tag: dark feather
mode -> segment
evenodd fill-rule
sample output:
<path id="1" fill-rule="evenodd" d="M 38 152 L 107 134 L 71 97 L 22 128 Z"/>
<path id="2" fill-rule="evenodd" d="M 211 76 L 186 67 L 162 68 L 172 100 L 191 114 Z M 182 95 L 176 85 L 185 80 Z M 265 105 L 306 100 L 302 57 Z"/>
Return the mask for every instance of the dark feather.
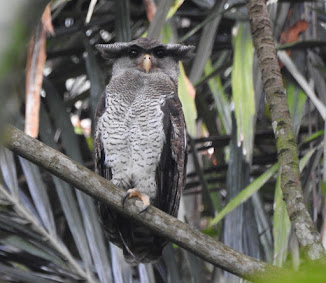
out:
<path id="1" fill-rule="evenodd" d="M 175 95 L 173 99 L 168 99 L 162 108 L 163 114 L 164 112 L 163 124 L 166 140 L 164 144 L 159 165 L 156 171 L 156 177 L 159 193 L 158 191 L 157 207 L 171 215 L 176 216 L 178 211 L 181 191 L 184 187 L 186 159 L 185 136 L 185 123 L 181 103 L 178 97 Z"/>
<path id="2" fill-rule="evenodd" d="M 94 146 L 95 152 L 95 172 L 100 175 L 109 180 L 112 178 L 112 174 L 110 169 L 105 166 L 105 162 L 104 157 L 105 159 L 104 150 L 101 141 L 101 134 L 99 134 L 101 133 L 95 134 Z M 96 109 L 95 118 L 95 123 L 97 123 L 98 119 L 102 116 L 105 110 L 105 91 L 101 96 Z"/>
<path id="3" fill-rule="evenodd" d="M 146 38 L 140 38 L 130 42 L 118 42 L 111 44 L 97 44 L 96 47 L 100 52 L 103 58 L 110 60 L 118 58 L 123 56 L 127 56 L 130 49 L 136 47 L 145 50 L 151 50 L 155 48 L 161 48 L 165 50 L 169 56 L 174 57 L 177 61 L 180 60 L 190 59 L 194 54 L 195 46 L 189 46 L 178 44 L 169 44 L 167 45 L 155 40 L 153 40 Z"/>

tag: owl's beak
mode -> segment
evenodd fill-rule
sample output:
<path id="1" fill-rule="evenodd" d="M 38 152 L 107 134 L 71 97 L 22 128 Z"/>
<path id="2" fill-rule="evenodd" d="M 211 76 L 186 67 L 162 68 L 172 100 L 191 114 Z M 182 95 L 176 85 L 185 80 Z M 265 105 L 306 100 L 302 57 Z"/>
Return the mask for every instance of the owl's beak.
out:
<path id="1" fill-rule="evenodd" d="M 143 60 L 143 67 L 145 70 L 147 74 L 151 68 L 152 64 L 151 57 L 149 54 L 145 54 Z"/>

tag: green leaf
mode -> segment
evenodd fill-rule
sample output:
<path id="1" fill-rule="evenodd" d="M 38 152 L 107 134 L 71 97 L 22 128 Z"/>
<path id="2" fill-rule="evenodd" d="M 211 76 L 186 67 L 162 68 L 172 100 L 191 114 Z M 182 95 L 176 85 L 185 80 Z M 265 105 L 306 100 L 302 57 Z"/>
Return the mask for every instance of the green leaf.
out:
<path id="1" fill-rule="evenodd" d="M 309 161 L 310 159 L 317 149 L 317 147 L 313 147 L 315 148 L 310 149 L 301 159 L 299 163 L 299 169 L 301 173 L 302 171 L 305 167 Z"/>
<path id="2" fill-rule="evenodd" d="M 218 237 L 219 233 L 219 230 L 214 228 L 215 227 L 209 227 L 201 231 L 203 233 L 212 237 Z"/>
<path id="3" fill-rule="evenodd" d="M 274 203 L 273 227 L 274 247 L 274 257 L 273 264 L 277 266 L 282 266 L 286 259 L 288 248 L 288 242 L 291 228 L 291 224 L 288 216 L 280 185 L 280 176 L 278 175 L 275 192 Z"/>
<path id="4" fill-rule="evenodd" d="M 254 52 L 252 40 L 249 23 L 242 22 L 238 24 L 237 32 L 234 38 L 234 56 L 232 72 L 232 88 L 233 100 L 235 108 L 235 115 L 238 129 L 237 136 L 238 142 L 239 144 L 243 142 L 243 150 L 247 161 L 250 162 L 252 154 L 253 140 L 255 105 L 255 101 L 253 81 L 253 52 Z"/>
<path id="5" fill-rule="evenodd" d="M 293 128 L 295 135 L 297 135 L 299 131 L 300 126 L 303 114 L 303 112 L 306 100 L 306 96 L 304 92 L 293 84 L 289 83 L 287 87 L 286 95 L 287 97 L 290 112 L 293 123 Z"/>
<path id="6" fill-rule="evenodd" d="M 89 137 L 86 137 L 86 141 L 89 149 L 92 153 L 93 152 L 94 144 L 93 139 L 90 135 Z"/>
<path id="7" fill-rule="evenodd" d="M 229 202 L 219 214 L 210 222 L 210 226 L 215 225 L 219 222 L 229 213 L 233 210 L 239 205 L 244 202 L 249 198 L 265 184 L 277 171 L 279 167 L 279 163 L 276 163 L 255 180 L 239 193 L 236 197 L 229 201 Z"/>
<path id="8" fill-rule="evenodd" d="M 169 23 L 165 23 L 162 29 L 161 34 L 161 42 L 164 43 L 169 43 L 170 40 L 172 36 L 172 31 L 171 27 Z"/>
<path id="9" fill-rule="evenodd" d="M 224 129 L 223 133 L 228 134 L 232 133 L 231 132 L 232 125 L 231 116 L 231 112 L 229 104 L 226 95 L 225 95 L 223 86 L 221 82 L 220 76 L 215 76 L 215 77 L 208 80 L 208 85 L 213 95 L 216 106 L 218 111 L 218 115 L 221 121 L 221 123 Z M 212 65 L 210 60 L 208 60 L 205 67 L 205 75 L 212 73 L 213 69 Z"/>
<path id="10" fill-rule="evenodd" d="M 184 113 L 187 126 L 187 130 L 189 134 L 189 135 L 194 136 L 196 135 L 196 124 L 197 112 L 194 99 L 194 96 L 191 95 L 189 91 L 189 85 L 191 88 L 191 84 L 190 82 L 186 76 L 184 68 L 182 63 L 180 61 L 179 63 L 180 71 L 178 87 L 178 91 L 179 97 L 181 101 L 183 110 Z"/>
<path id="11" fill-rule="evenodd" d="M 321 181 L 321 188 L 322 196 L 326 196 L 326 182 L 322 180 Z"/>
<path id="12" fill-rule="evenodd" d="M 312 141 L 318 138 L 319 137 L 324 135 L 324 130 L 319 130 L 321 131 L 318 131 L 314 133 L 310 136 L 305 139 L 304 142 L 305 143 L 311 142 Z"/>
<path id="13" fill-rule="evenodd" d="M 166 19 L 170 19 L 175 13 L 182 4 L 183 4 L 184 0 L 175 0 L 173 5 L 171 6 L 167 15 Z"/>

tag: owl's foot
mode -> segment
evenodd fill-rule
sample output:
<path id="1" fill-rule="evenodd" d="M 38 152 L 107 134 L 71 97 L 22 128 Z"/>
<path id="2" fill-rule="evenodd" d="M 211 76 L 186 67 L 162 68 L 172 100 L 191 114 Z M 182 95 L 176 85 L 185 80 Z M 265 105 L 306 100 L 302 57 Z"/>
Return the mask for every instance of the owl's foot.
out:
<path id="1" fill-rule="evenodd" d="M 150 203 L 150 199 L 148 195 L 144 194 L 141 193 L 138 189 L 134 188 L 133 189 L 129 189 L 126 193 L 126 194 L 122 200 L 122 205 L 124 208 L 124 204 L 127 198 L 137 197 L 138 198 L 143 202 L 143 208 L 139 213 L 145 212 L 148 207 L 149 207 Z"/>

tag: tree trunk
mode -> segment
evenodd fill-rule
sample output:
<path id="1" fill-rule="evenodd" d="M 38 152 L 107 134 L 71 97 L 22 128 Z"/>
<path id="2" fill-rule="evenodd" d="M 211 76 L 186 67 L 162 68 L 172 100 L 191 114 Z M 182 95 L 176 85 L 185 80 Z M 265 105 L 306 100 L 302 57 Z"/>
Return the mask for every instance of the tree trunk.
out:
<path id="1" fill-rule="evenodd" d="M 270 110 L 271 114 L 273 130 L 276 138 L 278 157 L 280 165 L 281 186 L 289 217 L 299 242 L 304 249 L 308 258 L 312 260 L 316 260 L 325 257 L 325 251 L 320 240 L 320 236 L 315 227 L 306 207 L 301 187 L 297 146 L 292 128 L 292 124 L 279 65 L 277 60 L 276 51 L 272 34 L 271 24 L 266 5 L 264 0 L 247 0 L 247 7 L 252 31 L 253 39 L 257 54 L 266 96 L 266 100 Z"/>

